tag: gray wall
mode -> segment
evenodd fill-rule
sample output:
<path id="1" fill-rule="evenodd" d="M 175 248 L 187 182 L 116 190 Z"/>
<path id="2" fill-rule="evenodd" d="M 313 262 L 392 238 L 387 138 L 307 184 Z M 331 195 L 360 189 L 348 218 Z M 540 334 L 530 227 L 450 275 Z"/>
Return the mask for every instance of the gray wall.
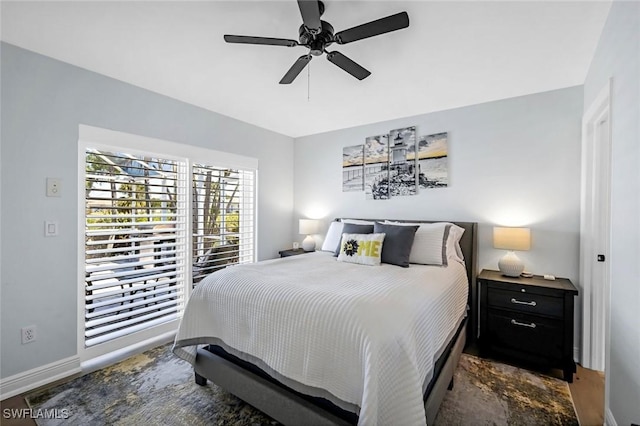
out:
<path id="1" fill-rule="evenodd" d="M 610 344 L 605 375 L 608 395 L 608 407 L 618 425 L 640 424 L 640 321 L 638 314 L 640 303 L 640 166 L 640 69 L 640 2 L 614 1 L 584 85 L 584 106 L 585 112 L 612 76 L 613 82 L 611 97 L 612 175 L 611 201 L 612 225 L 611 247 Z"/>
<path id="2" fill-rule="evenodd" d="M 259 159 L 258 243 L 258 259 L 277 257 L 277 251 L 289 246 L 292 230 L 293 182 L 293 139 L 91 72 L 3 43 L 1 47 L 2 132 L 1 158 L 1 236 L 1 377 L 5 378 L 76 354 L 77 316 L 77 252 L 83 248 L 77 246 L 77 154 L 78 124 L 85 124 L 253 157 Z M 45 198 L 45 177 L 62 178 L 63 194 L 60 198 Z M 38 341 L 27 345 L 20 345 L 20 328 L 32 324 L 38 326 Z M 44 219 L 59 220 L 60 235 L 55 238 L 44 238 Z"/>
<path id="3" fill-rule="evenodd" d="M 492 248 L 492 228 L 494 224 L 512 226 L 530 226 L 532 230 L 532 250 L 517 253 L 525 263 L 526 269 L 538 274 L 548 273 L 569 278 L 578 286 L 580 206 L 580 162 L 582 99 L 582 86 L 384 122 L 296 139 L 294 146 L 295 181 L 294 185 L 295 217 L 324 217 L 326 223 L 335 217 L 396 218 L 475 221 L 479 222 L 479 267 L 497 269 L 497 261 L 505 252 Z M 421 190 L 418 195 L 381 200 L 365 200 L 364 192 L 342 192 L 341 160 L 343 147 L 364 143 L 365 137 L 387 133 L 390 129 L 416 125 L 419 135 L 449 132 L 449 172 L 450 184 L 448 188 Z M 577 323 L 575 347 L 579 346 L 580 323 Z M 302 238 L 294 229 L 293 240 Z M 580 318 L 579 307 L 576 311 L 576 319 Z"/>

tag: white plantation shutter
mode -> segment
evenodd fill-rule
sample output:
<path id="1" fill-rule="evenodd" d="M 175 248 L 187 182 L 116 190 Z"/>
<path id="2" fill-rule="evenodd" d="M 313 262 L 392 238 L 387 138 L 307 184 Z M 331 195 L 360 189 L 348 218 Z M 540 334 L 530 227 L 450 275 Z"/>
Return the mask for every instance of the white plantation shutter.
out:
<path id="1" fill-rule="evenodd" d="M 203 164 L 194 164 L 192 168 L 192 230 L 193 280 L 194 286 L 207 275 L 231 264 L 253 262 L 255 257 L 255 171 L 208 166 Z"/>
<path id="2" fill-rule="evenodd" d="M 80 356 L 86 360 L 95 359 L 110 352 L 163 336 L 174 331 L 192 287 L 209 274 L 230 264 L 255 261 L 256 225 L 257 159 L 173 142 L 84 125 L 79 125 L 78 147 L 81 184 L 85 189 L 79 193 L 80 216 L 84 219 L 79 224 L 79 238 L 84 240 L 85 250 L 79 254 L 81 291 L 84 300 L 78 309 L 85 323 L 79 326 Z"/>
<path id="3" fill-rule="evenodd" d="M 85 171 L 85 346 L 88 347 L 175 319 L 183 302 L 186 261 L 187 234 L 186 183 L 187 162 L 93 149 L 86 149 Z"/>

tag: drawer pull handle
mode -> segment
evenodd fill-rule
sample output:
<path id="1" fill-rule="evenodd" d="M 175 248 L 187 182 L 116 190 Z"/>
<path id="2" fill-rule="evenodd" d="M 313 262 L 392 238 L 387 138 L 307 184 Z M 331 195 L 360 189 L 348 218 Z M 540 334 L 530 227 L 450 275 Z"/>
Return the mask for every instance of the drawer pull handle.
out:
<path id="1" fill-rule="evenodd" d="M 521 326 L 532 328 L 536 328 L 536 324 L 534 323 L 529 323 L 529 324 L 516 321 L 517 320 L 513 319 L 511 320 L 511 324 Z"/>
<path id="2" fill-rule="evenodd" d="M 531 306 L 535 306 L 538 304 L 534 301 L 527 302 L 523 301 L 520 301 L 514 298 L 512 298 L 511 301 L 511 303 L 525 305 Z"/>

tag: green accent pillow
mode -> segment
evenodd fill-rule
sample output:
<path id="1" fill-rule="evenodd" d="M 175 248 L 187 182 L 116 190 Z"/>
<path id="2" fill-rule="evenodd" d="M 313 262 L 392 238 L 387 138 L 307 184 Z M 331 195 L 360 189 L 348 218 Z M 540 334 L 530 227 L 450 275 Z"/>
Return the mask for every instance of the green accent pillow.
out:
<path id="1" fill-rule="evenodd" d="M 340 248 L 340 252 L 337 260 L 343 262 L 354 263 L 373 266 L 380 265 L 383 248 L 383 244 L 385 237 L 385 233 L 359 234 L 351 234 L 343 233 Z"/>

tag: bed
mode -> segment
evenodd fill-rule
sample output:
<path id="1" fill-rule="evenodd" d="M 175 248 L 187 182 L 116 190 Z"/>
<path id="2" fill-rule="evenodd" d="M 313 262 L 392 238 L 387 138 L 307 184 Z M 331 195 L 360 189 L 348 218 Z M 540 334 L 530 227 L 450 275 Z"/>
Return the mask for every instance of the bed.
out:
<path id="1" fill-rule="evenodd" d="M 477 303 L 475 282 L 477 255 L 477 223 L 451 222 L 464 231 L 458 245 L 465 262 L 450 261 L 446 267 L 412 264 L 407 268 L 384 264 L 373 267 L 339 261 L 327 251 L 231 267 L 207 277 L 195 288 L 184 313 L 174 346 L 174 353 L 193 364 L 197 383 L 205 384 L 208 379 L 284 424 L 423 424 L 432 422 L 447 389 L 452 386 L 453 373 L 465 343 L 474 340 L 477 334 Z M 426 225 L 434 222 L 418 221 Z"/>

